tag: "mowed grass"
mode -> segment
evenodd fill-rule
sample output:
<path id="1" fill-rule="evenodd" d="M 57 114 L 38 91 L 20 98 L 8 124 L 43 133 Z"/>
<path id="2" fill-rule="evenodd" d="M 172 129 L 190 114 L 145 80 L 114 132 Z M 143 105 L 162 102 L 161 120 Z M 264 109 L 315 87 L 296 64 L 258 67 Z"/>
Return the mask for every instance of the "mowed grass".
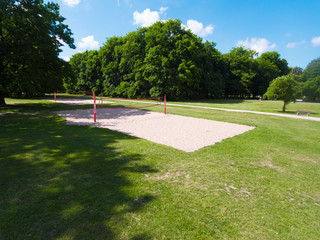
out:
<path id="1" fill-rule="evenodd" d="M 7 103 L 16 103 L 0 109 L 0 113 L 8 113 L 0 116 L 0 239 L 319 239 L 320 231 L 320 177 L 320 122 L 293 119 L 245 113 L 236 113 L 213 110 L 176 107 L 168 107 L 168 113 L 256 126 L 253 130 L 192 153 L 188 153 L 165 146 L 105 129 L 83 126 L 67 126 L 64 120 L 51 111 L 75 109 L 80 107 L 37 100 L 8 100 Z M 162 111 L 163 105 L 152 109 Z"/>
<path id="2" fill-rule="evenodd" d="M 198 106 L 218 108 L 235 109 L 244 110 L 265 112 L 291 114 L 296 114 L 296 110 L 306 110 L 312 112 L 310 116 L 316 117 L 320 117 L 320 103 L 297 102 L 288 104 L 286 107 L 286 112 L 282 112 L 283 101 L 265 101 L 253 100 L 231 99 L 217 99 L 213 100 L 207 100 L 205 101 L 201 100 L 197 101 L 179 102 L 171 102 L 175 104 L 180 104 Z"/>

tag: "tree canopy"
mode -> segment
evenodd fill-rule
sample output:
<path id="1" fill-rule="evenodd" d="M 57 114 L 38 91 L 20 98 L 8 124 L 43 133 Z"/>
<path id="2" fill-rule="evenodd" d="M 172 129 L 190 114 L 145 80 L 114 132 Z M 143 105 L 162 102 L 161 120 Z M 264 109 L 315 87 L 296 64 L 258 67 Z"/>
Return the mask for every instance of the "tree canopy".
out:
<path id="1" fill-rule="evenodd" d="M 301 92 L 301 91 L 300 87 L 293 74 L 289 74 L 275 79 L 271 82 L 269 87 L 267 91 L 263 97 L 272 100 L 283 100 L 284 103 L 282 111 L 285 112 L 286 106 L 288 104 L 293 101 L 294 101 L 300 96 Z"/>
<path id="2" fill-rule="evenodd" d="M 141 28 L 122 37 L 114 37 L 107 39 L 106 43 L 97 51 L 89 51 L 75 54 L 70 61 L 77 77 L 76 84 L 68 84 L 67 89 L 86 91 L 93 90 L 97 93 L 109 96 L 132 97 L 158 96 L 165 94 L 172 99 L 199 98 L 246 97 L 253 97 L 264 94 L 272 80 L 290 71 L 285 59 L 281 59 L 277 52 L 263 54 L 259 57 L 255 51 L 240 47 L 232 49 L 230 53 L 222 54 L 217 50 L 214 42 L 205 42 L 190 31 L 183 28 L 180 20 L 170 20 L 163 22 L 158 22 L 149 27 Z"/>
<path id="3" fill-rule="evenodd" d="M 65 44 L 71 48 L 75 48 L 71 30 L 64 23 L 65 18 L 59 14 L 59 5 L 55 3 L 46 3 L 42 0 L 1 0 L 0 5 L 0 105 L 5 104 L 4 96 L 25 97 L 39 96 L 57 90 L 78 91 L 91 91 L 108 96 L 133 97 L 157 96 L 165 94 L 172 99 L 239 97 L 253 97 L 262 96 L 267 90 L 270 83 L 279 77 L 292 73 L 301 85 L 305 99 L 312 101 L 320 101 L 320 58 L 313 60 L 304 71 L 298 67 L 290 69 L 286 60 L 281 57 L 276 51 L 263 53 L 259 56 L 255 51 L 241 47 L 233 48 L 229 53 L 221 54 L 216 48 L 216 43 L 205 41 L 183 27 L 180 20 L 169 20 L 165 22 L 157 22 L 149 27 L 145 27 L 129 33 L 123 37 L 114 37 L 108 38 L 104 46 L 97 50 L 83 52 L 73 55 L 69 63 L 59 58 L 60 48 Z"/>
<path id="4" fill-rule="evenodd" d="M 71 30 L 62 22 L 66 19 L 59 14 L 59 5 L 55 3 L 45 3 L 41 0 L 1 0 L 0 5 L 0 104 L 5 104 L 4 96 L 27 96 L 29 97 L 41 95 L 47 92 L 51 92 L 62 87 L 62 78 L 69 78 L 72 73 L 71 69 L 66 62 L 59 58 L 60 47 L 65 43 L 71 48 L 75 48 Z"/>
<path id="5" fill-rule="evenodd" d="M 77 82 L 75 86 L 67 86 L 75 88 L 73 90 L 93 90 L 100 94 L 111 96 L 134 97 L 157 96 L 166 94 L 172 98 L 192 98 L 199 95 L 221 97 L 223 93 L 223 75 L 221 67 L 222 57 L 221 53 L 215 49 L 215 44 L 207 42 L 202 44 L 202 38 L 199 38 L 188 30 L 182 29 L 180 20 L 169 20 L 166 22 L 158 22 L 149 27 L 140 29 L 129 33 L 124 37 L 114 37 L 107 39 L 107 41 L 99 51 L 88 51 L 76 54 L 69 60 L 77 76 Z"/>
<path id="6" fill-rule="evenodd" d="M 303 90 L 303 94 L 306 98 L 307 100 L 311 101 L 315 101 L 319 102 L 320 100 L 320 57 L 318 58 L 313 60 L 308 64 L 306 68 L 303 72 L 300 79 Z"/>
<path id="7" fill-rule="evenodd" d="M 311 79 L 320 76 L 320 57 L 318 58 L 313 60 L 308 64 L 306 68 L 303 72 L 302 77 L 302 81 L 305 82 L 309 79 Z"/>

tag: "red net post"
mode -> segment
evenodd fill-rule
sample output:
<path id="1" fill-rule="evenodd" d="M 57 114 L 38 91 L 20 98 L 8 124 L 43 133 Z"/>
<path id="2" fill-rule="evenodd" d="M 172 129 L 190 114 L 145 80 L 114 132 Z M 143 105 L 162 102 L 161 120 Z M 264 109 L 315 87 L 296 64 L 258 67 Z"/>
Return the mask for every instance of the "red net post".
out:
<path id="1" fill-rule="evenodd" d="M 56 103 L 56 91 L 54 91 L 54 100 Z"/>
<path id="2" fill-rule="evenodd" d="M 93 94 L 93 98 L 94 102 L 93 104 L 94 106 L 93 105 L 94 115 L 94 122 L 96 122 L 96 98 L 95 94 Z"/>
<path id="3" fill-rule="evenodd" d="M 166 93 L 164 96 L 164 114 L 166 114 Z"/>

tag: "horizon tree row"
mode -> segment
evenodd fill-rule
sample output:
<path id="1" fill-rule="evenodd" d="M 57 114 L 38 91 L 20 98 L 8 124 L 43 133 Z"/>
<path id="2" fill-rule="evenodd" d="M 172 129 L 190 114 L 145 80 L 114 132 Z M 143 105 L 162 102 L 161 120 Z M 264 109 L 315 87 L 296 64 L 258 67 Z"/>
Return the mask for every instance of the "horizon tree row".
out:
<path id="1" fill-rule="evenodd" d="M 262 96 L 266 91 L 271 81 L 290 72 L 298 77 L 294 78 L 299 84 L 306 99 L 310 101 L 320 101 L 320 58 L 313 60 L 305 70 L 298 67 L 290 69 L 285 59 L 281 59 L 279 53 L 275 52 L 264 53 L 260 56 L 254 51 L 240 47 L 231 49 L 230 53 L 222 54 L 215 48 L 216 44 L 212 42 L 205 42 L 190 31 L 183 28 L 180 20 L 169 20 L 165 22 L 158 22 L 149 27 L 139 29 L 129 33 L 123 37 L 112 37 L 98 50 L 75 54 L 71 59 L 69 63 L 59 58 L 59 54 L 64 43 L 71 48 L 75 48 L 71 30 L 64 22 L 65 18 L 59 14 L 59 5 L 55 3 L 46 3 L 42 0 L 27 1 L 17 0 L 5 0 L 0 3 L 0 105 L 5 105 L 5 97 L 35 97 L 56 91 L 91 91 L 108 96 L 113 96 L 137 98 L 138 97 L 157 96 L 165 94 L 171 99 L 219 98 L 226 97 L 251 97 Z"/>
<path id="2" fill-rule="evenodd" d="M 256 97 L 265 93 L 271 81 L 290 72 L 287 61 L 280 58 L 280 54 L 276 52 L 263 53 L 260 57 L 254 50 L 249 50 L 242 47 L 233 48 L 228 54 L 222 54 L 215 48 L 216 44 L 208 41 L 204 42 L 189 30 L 184 29 L 179 20 L 169 20 L 165 22 L 158 22 L 149 27 L 141 28 L 122 37 L 110 37 L 101 49 L 74 54 L 69 61 L 75 73 L 75 80 L 71 77 L 65 79 L 64 84 L 66 91 L 93 91 L 97 94 L 114 97 L 127 97 L 131 98 L 166 95 L 171 99 L 220 98 L 227 97 Z"/>

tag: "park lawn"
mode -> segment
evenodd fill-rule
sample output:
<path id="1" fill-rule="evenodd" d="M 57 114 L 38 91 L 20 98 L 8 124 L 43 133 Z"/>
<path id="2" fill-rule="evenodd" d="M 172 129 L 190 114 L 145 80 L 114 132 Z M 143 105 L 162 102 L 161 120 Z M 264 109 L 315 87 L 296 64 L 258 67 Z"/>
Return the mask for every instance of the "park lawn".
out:
<path id="1" fill-rule="evenodd" d="M 316 117 L 320 117 L 320 103 L 298 102 L 288 104 L 286 108 L 286 112 L 282 112 L 283 101 L 270 101 L 262 100 L 264 101 L 254 100 L 230 99 L 216 99 L 212 100 L 202 100 L 183 102 L 169 102 L 169 103 L 190 105 L 197 106 L 210 107 L 217 108 L 234 109 L 254 111 L 268 112 L 275 113 L 296 114 L 296 110 L 305 110 L 312 111 L 311 116 Z"/>
<path id="2" fill-rule="evenodd" d="M 20 102 L 1 109 L 0 123 L 0 239 L 318 239 L 320 232 L 320 177 L 320 122 L 284 118 L 245 113 L 236 113 L 203 109 L 188 109 L 181 107 L 168 107 L 169 113 L 256 126 L 254 130 L 201 149 L 191 154 L 165 146 L 105 129 L 83 126 L 66 126 L 64 119 L 51 112 L 58 110 L 75 109 L 79 106 L 69 106 L 37 100 L 20 100 Z M 153 110 L 162 111 L 160 105 Z"/>

